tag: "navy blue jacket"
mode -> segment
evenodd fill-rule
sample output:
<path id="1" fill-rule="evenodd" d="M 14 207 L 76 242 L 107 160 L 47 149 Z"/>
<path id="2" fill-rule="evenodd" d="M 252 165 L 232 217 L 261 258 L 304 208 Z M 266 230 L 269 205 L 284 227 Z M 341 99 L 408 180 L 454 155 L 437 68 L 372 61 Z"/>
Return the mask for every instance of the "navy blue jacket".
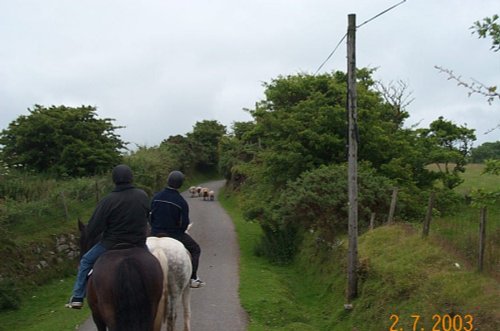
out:
<path id="1" fill-rule="evenodd" d="M 189 209 L 188 204 L 186 201 L 177 190 L 169 187 L 167 187 L 162 191 L 154 195 L 151 204 L 151 215 L 150 217 L 151 233 L 154 236 L 158 234 L 163 233 L 174 235 L 184 233 L 186 230 L 190 222 L 189 217 Z"/>

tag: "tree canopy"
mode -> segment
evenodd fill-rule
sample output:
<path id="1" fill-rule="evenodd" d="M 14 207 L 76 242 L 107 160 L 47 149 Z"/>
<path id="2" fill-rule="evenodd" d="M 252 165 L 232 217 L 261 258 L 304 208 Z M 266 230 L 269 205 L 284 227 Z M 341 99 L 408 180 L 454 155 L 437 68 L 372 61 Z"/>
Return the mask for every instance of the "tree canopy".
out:
<path id="1" fill-rule="evenodd" d="M 29 115 L 21 115 L 0 133 L 0 159 L 10 167 L 58 175 L 79 176 L 92 175 L 106 171 L 121 161 L 121 150 L 125 147 L 123 142 L 115 130 L 121 128 L 113 125 L 113 119 L 98 119 L 95 107 L 89 106 L 74 107 L 60 106 L 45 107 L 40 105 L 35 105 L 33 109 L 29 109 Z"/>

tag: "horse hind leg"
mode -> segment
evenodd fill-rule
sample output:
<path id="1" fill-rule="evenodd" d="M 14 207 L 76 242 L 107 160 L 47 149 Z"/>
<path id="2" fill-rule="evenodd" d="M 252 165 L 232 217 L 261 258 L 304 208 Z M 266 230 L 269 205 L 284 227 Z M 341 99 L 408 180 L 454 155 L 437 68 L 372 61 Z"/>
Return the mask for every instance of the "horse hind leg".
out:
<path id="1" fill-rule="evenodd" d="M 183 307 L 184 323 L 184 331 L 189 331 L 191 330 L 190 325 L 191 312 L 190 299 L 190 289 L 189 284 L 184 290 L 182 296 Z"/>
<path id="2" fill-rule="evenodd" d="M 106 323 L 104 321 L 99 314 L 96 314 L 92 313 L 93 320 L 96 326 L 97 330 L 98 331 L 106 331 L 107 329 Z"/>
<path id="3" fill-rule="evenodd" d="M 176 306 L 177 302 L 175 297 L 171 296 L 170 296 L 168 301 L 167 308 L 167 331 L 174 331 L 175 329 L 176 317 Z"/>

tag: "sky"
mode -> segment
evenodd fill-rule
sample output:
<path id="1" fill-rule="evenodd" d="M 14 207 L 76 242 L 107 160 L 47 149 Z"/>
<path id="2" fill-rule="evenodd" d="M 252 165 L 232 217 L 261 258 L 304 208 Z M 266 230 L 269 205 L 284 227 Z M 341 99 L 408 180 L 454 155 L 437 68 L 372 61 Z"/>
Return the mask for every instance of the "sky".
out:
<path id="1" fill-rule="evenodd" d="M 254 108 L 256 102 L 264 99 L 264 84 L 277 77 L 305 73 L 314 74 L 346 33 L 348 14 L 356 14 L 357 26 L 396 4 L 401 0 L 213 0 L 209 1 L 197 0 L 94 0 L 78 1 L 56 0 L 0 0 L 0 131 L 21 115 L 29 115 L 29 109 L 35 105 L 96 106 L 98 118 L 113 118 L 115 125 L 126 127 L 116 131 L 130 146 L 156 146 L 169 136 L 191 132 L 196 122 L 213 119 L 230 129 L 234 122 L 252 120 L 250 114 L 244 110 Z M 356 67 L 377 68 L 373 77 L 386 85 L 399 81 L 405 82 L 414 101 L 406 108 L 411 117 L 404 123 L 408 127 L 426 127 L 439 116 L 476 130 L 477 140 L 474 146 L 500 140 L 500 128 L 485 134 L 500 123 L 500 99 L 489 105 L 485 97 L 478 95 L 468 96 L 468 91 L 433 67 L 440 66 L 451 70 L 468 82 L 474 79 L 488 86 L 500 85 L 500 52 L 491 51 L 491 39 L 478 39 L 469 28 L 476 21 L 500 13 L 500 2 L 496 0 L 409 0 L 358 28 L 356 34 Z M 319 72 L 347 71 L 345 40 Z"/>

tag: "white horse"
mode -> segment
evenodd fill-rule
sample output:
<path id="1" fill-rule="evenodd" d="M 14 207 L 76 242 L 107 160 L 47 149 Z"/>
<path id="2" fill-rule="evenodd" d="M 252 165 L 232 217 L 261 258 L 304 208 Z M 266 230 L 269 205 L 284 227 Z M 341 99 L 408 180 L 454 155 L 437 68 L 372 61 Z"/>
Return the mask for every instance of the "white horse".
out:
<path id="1" fill-rule="evenodd" d="M 148 237 L 146 243 L 150 251 L 159 261 L 164 271 L 164 289 L 155 321 L 155 326 L 158 323 L 167 323 L 167 331 L 174 331 L 177 314 L 176 311 L 176 305 L 179 298 L 182 298 L 184 318 L 184 331 L 190 331 L 190 317 L 191 313 L 190 302 L 190 281 L 192 270 L 192 266 L 190 254 L 181 242 L 172 238 L 166 237 Z"/>

